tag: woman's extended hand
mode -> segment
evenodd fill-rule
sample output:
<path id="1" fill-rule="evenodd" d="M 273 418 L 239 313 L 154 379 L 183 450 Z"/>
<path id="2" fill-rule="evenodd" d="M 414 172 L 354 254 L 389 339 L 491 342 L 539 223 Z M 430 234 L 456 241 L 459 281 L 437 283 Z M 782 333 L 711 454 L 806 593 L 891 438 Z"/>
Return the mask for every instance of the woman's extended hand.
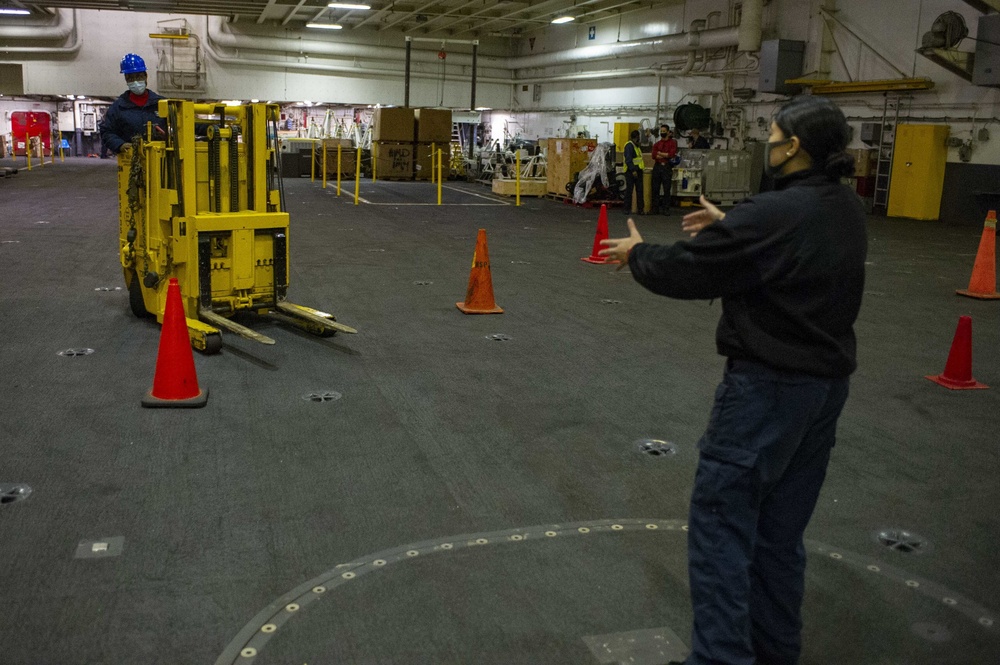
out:
<path id="1" fill-rule="evenodd" d="M 626 238 L 610 239 L 602 240 L 601 245 L 605 248 L 598 251 L 598 255 L 604 257 L 619 261 L 623 266 L 627 264 L 629 251 L 637 244 L 643 242 L 642 238 L 639 234 L 633 221 L 630 217 L 627 222 L 630 235 Z"/>
<path id="2" fill-rule="evenodd" d="M 701 230 L 715 221 L 723 219 L 726 215 L 703 196 L 700 196 L 700 202 L 703 207 L 702 209 L 684 216 L 682 220 L 682 229 L 687 232 L 693 237 L 697 235 Z"/>

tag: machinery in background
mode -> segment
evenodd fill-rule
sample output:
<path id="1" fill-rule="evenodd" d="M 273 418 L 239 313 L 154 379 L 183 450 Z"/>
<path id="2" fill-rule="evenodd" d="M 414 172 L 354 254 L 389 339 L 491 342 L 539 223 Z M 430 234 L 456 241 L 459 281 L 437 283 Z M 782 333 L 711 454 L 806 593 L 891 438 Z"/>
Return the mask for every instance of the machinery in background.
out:
<path id="1" fill-rule="evenodd" d="M 244 313 L 265 315 L 317 335 L 358 332 L 335 321 L 334 315 L 285 301 L 289 280 L 289 214 L 285 212 L 277 138 L 278 106 L 265 104 L 231 106 L 164 99 L 159 102 L 159 116 L 166 119 L 166 134 L 155 139 L 150 125 L 145 139 L 136 136 L 130 149 L 119 154 L 120 256 L 133 313 L 140 317 L 153 313 L 162 324 L 169 277 L 178 277 L 192 347 L 208 354 L 221 350 L 221 329 L 270 345 L 275 341 L 229 318 Z"/>

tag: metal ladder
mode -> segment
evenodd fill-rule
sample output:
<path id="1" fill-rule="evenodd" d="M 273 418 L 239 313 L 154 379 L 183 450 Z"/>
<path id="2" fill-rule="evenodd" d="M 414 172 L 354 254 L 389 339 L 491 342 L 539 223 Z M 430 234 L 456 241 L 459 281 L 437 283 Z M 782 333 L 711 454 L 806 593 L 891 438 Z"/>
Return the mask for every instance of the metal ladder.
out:
<path id="1" fill-rule="evenodd" d="M 873 208 L 874 213 L 883 215 L 887 214 L 896 128 L 899 119 L 900 101 L 898 95 L 891 103 L 889 94 L 885 93 L 884 98 L 883 114 L 881 120 Z M 887 123 L 892 112 L 892 125 Z"/>

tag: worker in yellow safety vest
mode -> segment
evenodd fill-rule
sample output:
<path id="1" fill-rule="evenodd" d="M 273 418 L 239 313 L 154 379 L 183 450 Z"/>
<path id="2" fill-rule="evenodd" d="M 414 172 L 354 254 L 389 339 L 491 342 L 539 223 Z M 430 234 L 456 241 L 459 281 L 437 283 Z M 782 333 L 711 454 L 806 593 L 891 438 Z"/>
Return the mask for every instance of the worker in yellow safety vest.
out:
<path id="1" fill-rule="evenodd" d="M 632 193 L 634 188 L 637 198 L 637 215 L 644 215 L 643 181 L 644 163 L 641 150 L 638 146 L 641 133 L 637 130 L 633 130 L 630 135 L 630 141 L 624 145 L 624 170 L 625 179 L 624 208 L 626 216 L 631 215 L 632 203 Z"/>

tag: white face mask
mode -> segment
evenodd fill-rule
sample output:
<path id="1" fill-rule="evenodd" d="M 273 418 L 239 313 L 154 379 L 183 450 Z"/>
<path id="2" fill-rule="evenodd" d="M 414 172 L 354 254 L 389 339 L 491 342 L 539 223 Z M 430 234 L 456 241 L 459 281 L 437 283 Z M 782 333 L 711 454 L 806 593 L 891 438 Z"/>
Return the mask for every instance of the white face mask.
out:
<path id="1" fill-rule="evenodd" d="M 146 82 L 141 80 L 130 82 L 127 85 L 129 90 L 136 95 L 141 95 L 145 92 L 146 86 Z"/>

